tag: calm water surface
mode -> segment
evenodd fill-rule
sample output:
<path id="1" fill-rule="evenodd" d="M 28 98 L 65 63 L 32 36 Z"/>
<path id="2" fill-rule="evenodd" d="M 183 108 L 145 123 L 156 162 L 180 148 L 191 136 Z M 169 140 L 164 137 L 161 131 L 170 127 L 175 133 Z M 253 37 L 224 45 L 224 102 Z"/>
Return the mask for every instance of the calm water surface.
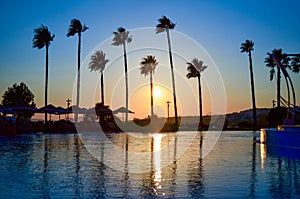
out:
<path id="1" fill-rule="evenodd" d="M 14 138 L 0 137 L 0 198 L 133 198 L 280 198 L 300 198 L 300 151 L 279 151 L 275 149 L 270 149 L 263 145 L 253 142 L 253 137 L 259 136 L 259 132 L 223 132 L 215 146 L 209 154 L 202 158 L 200 146 L 201 140 L 205 142 L 205 135 L 198 132 L 194 135 L 190 132 L 182 132 L 159 135 L 144 136 L 140 138 L 123 133 L 106 135 L 112 143 L 120 149 L 120 154 L 114 154 L 107 143 L 101 143 L 99 150 L 98 159 L 91 154 L 80 140 L 78 134 L 43 134 L 21 135 Z M 180 158 L 176 160 L 176 155 L 184 142 L 191 142 L 190 146 Z M 115 157 L 120 158 L 121 164 L 117 161 L 119 168 L 115 169 L 100 162 L 114 162 Z M 140 158 L 135 158 L 129 154 L 134 153 L 150 154 Z M 96 141 L 91 135 L 90 142 Z M 134 173 L 135 169 L 143 173 Z"/>

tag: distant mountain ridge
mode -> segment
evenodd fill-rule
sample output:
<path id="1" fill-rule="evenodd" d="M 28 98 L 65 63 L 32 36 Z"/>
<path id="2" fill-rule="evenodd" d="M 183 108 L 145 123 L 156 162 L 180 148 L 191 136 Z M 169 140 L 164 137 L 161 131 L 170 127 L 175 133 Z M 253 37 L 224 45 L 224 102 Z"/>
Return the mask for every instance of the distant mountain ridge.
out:
<path id="1" fill-rule="evenodd" d="M 252 109 L 246 109 L 248 110 L 243 110 L 239 112 L 235 112 L 226 114 L 226 118 L 228 122 L 228 127 L 239 127 L 241 124 L 244 125 L 247 123 L 252 123 L 253 119 L 252 121 L 253 114 Z M 267 117 L 271 109 L 272 108 L 258 108 L 256 109 L 257 113 L 257 118 L 258 124 L 266 124 L 267 122 Z"/>

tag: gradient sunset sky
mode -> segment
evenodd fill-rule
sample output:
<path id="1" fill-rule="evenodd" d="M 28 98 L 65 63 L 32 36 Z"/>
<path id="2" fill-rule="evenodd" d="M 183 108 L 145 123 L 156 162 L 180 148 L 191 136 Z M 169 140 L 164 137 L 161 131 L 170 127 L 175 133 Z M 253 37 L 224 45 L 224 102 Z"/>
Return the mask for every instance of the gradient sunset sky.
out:
<path id="1" fill-rule="evenodd" d="M 90 28 L 82 34 L 82 54 L 81 59 L 86 71 L 89 57 L 98 46 L 106 42 L 110 45 L 114 30 L 121 26 L 132 32 L 133 41 L 127 47 L 138 45 L 143 48 L 143 42 L 133 44 L 142 36 L 133 34 L 138 30 L 145 28 L 154 28 L 161 16 L 165 15 L 176 24 L 175 29 L 171 33 L 171 41 L 174 47 L 174 52 L 182 50 L 176 34 L 189 38 L 200 45 L 218 69 L 223 81 L 226 95 L 226 112 L 233 112 L 251 108 L 251 101 L 248 56 L 240 53 L 240 45 L 247 39 L 254 41 L 253 61 L 255 80 L 256 101 L 259 108 L 272 106 L 272 100 L 276 98 L 276 82 L 269 80 L 269 69 L 265 65 L 264 60 L 268 53 L 275 48 L 282 48 L 285 53 L 300 53 L 300 14 L 299 10 L 300 2 L 296 0 L 276 1 L 248 1 L 220 0 L 198 1 L 160 0 L 146 1 L 142 0 L 116 1 L 79 1 L 75 0 L 31 1 L 13 1 L 1 1 L 0 13 L 1 19 L 0 44 L 0 91 L 1 97 L 7 88 L 15 83 L 25 82 L 35 95 L 35 101 L 38 107 L 44 106 L 45 54 L 45 50 L 32 49 L 33 30 L 43 24 L 47 26 L 55 38 L 50 47 L 49 58 L 49 87 L 48 102 L 58 106 L 66 107 L 66 99 L 73 97 L 73 89 L 76 78 L 77 44 L 77 36 L 68 38 L 66 34 L 72 18 L 77 18 Z M 129 108 L 136 112 L 138 117 L 146 116 L 149 111 L 149 98 L 148 88 L 149 78 L 140 75 L 138 69 L 140 60 L 149 53 L 156 56 L 161 65 L 156 71 L 154 78 L 160 85 L 164 98 L 156 98 L 156 104 L 160 106 L 157 111 L 165 111 L 167 99 L 172 101 L 169 85 L 171 81 L 168 67 L 168 54 L 164 52 L 158 52 L 142 51 L 128 56 L 129 68 L 132 72 L 129 76 L 131 99 Z M 197 83 L 195 79 L 188 80 L 183 78 L 186 72 L 186 61 L 191 61 L 197 54 L 192 47 L 183 44 L 182 48 L 187 48 L 186 52 L 190 51 L 192 56 L 184 55 L 182 61 L 174 59 L 174 67 L 177 72 L 175 77 L 178 81 L 176 85 L 182 111 L 181 115 L 198 115 Z M 116 79 L 124 85 L 122 77 L 124 70 L 121 47 L 110 46 L 111 50 L 105 50 L 107 58 L 111 60 L 111 70 L 107 70 L 105 81 L 106 104 L 110 105 L 113 110 L 125 105 L 125 100 L 119 101 L 115 98 L 124 99 L 123 93 L 113 98 L 119 91 L 117 83 L 111 83 Z M 211 113 L 210 104 L 210 95 L 205 87 L 203 92 L 204 114 Z M 300 82 L 300 74 L 294 74 L 290 72 L 296 91 L 297 105 L 299 105 L 300 94 L 299 90 Z M 166 34 L 156 35 L 161 48 L 167 50 Z M 96 99 L 100 99 L 97 86 L 90 88 Z M 194 95 L 184 88 L 185 82 L 194 89 Z M 282 96 L 286 96 L 286 87 L 282 80 Z M 112 52 L 120 54 L 119 59 L 113 57 Z M 146 44 L 149 40 L 150 36 L 143 38 Z M 199 53 L 198 59 L 202 59 L 203 54 Z M 172 104 L 170 110 L 173 115 Z M 207 61 L 208 69 L 211 67 Z"/>

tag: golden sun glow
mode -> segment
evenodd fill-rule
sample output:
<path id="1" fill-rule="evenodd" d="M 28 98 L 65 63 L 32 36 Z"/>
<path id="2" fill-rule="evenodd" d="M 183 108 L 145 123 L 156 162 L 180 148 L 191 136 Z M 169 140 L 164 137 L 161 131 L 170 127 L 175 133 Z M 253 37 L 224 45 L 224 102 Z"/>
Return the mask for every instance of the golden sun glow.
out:
<path id="1" fill-rule="evenodd" d="M 144 118 L 148 116 L 150 112 L 151 108 L 151 105 L 150 88 L 149 84 L 142 85 L 144 86 L 139 87 L 133 91 L 130 95 L 129 104 L 129 109 L 135 112 L 135 114 L 130 114 L 131 117 L 140 118 Z M 159 84 L 155 84 L 153 89 L 154 107 L 154 112 L 157 116 L 162 117 L 167 117 L 167 106 L 166 102 L 168 101 L 172 101 L 173 97 L 173 95 L 171 89 L 167 87 L 163 86 Z M 174 115 L 173 108 L 173 102 L 171 106 L 170 104 L 170 116 Z M 177 103 L 178 109 L 181 113 L 181 107 L 180 100 L 178 100 Z M 119 107 L 123 105 L 121 104 L 117 106 L 115 107 Z"/>
<path id="2" fill-rule="evenodd" d="M 162 96 L 162 92 L 161 89 L 158 88 L 154 89 L 154 90 L 153 94 L 155 98 L 160 98 Z"/>

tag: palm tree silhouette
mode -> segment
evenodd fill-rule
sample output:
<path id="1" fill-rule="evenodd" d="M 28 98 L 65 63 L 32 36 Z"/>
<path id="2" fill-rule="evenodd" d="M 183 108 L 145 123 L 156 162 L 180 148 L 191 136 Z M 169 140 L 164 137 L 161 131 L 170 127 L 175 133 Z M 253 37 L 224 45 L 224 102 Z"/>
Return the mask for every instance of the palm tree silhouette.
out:
<path id="1" fill-rule="evenodd" d="M 271 68 L 270 73 L 270 80 L 271 82 L 274 78 L 275 72 L 275 68 L 277 67 L 277 107 L 280 107 L 280 88 L 281 76 L 280 69 L 279 69 L 274 61 L 270 56 L 272 54 L 274 54 L 282 64 L 285 68 L 291 68 L 289 64 L 290 58 L 286 55 L 288 54 L 282 53 L 282 49 L 273 49 L 271 53 L 266 53 L 269 55 L 265 59 L 266 66 Z"/>
<path id="2" fill-rule="evenodd" d="M 256 107 L 255 93 L 254 80 L 253 73 L 252 60 L 251 51 L 253 51 L 254 50 L 253 45 L 254 47 L 254 43 L 251 41 L 247 39 L 243 44 L 242 42 L 240 49 L 241 49 L 241 53 L 248 53 L 249 58 L 250 72 L 251 90 L 252 96 L 252 100 L 253 118 L 253 124 L 255 128 L 257 124 Z"/>
<path id="3" fill-rule="evenodd" d="M 209 66 L 204 65 L 203 62 L 204 61 L 199 60 L 196 58 L 194 58 L 191 62 L 187 62 L 188 67 L 187 68 L 188 72 L 186 76 L 187 76 L 188 79 L 192 78 L 196 78 L 197 76 L 198 80 L 199 98 L 199 118 L 200 116 L 199 124 L 198 128 L 201 128 L 203 125 L 202 108 L 202 95 L 201 86 L 201 82 L 200 77 L 201 79 L 201 73 Z"/>
<path id="4" fill-rule="evenodd" d="M 143 58 L 141 62 L 140 63 L 141 66 L 140 69 L 141 74 L 147 76 L 149 73 L 150 77 L 150 89 L 151 107 L 151 117 L 152 119 L 154 114 L 153 109 L 153 75 L 155 71 L 155 69 L 158 64 L 157 60 L 156 60 L 155 56 L 149 55 L 147 57 Z"/>
<path id="5" fill-rule="evenodd" d="M 51 35 L 50 31 L 49 31 L 47 26 L 41 25 L 41 27 L 34 29 L 33 46 L 33 48 L 43 49 L 41 48 L 45 47 L 46 49 L 46 65 L 45 84 L 45 106 L 47 106 L 48 102 L 47 103 L 48 93 L 48 50 L 51 43 L 54 39 L 55 35 Z M 47 114 L 45 111 L 45 124 L 47 127 Z"/>
<path id="6" fill-rule="evenodd" d="M 117 46 L 123 45 L 124 57 L 125 77 L 126 101 L 126 111 L 127 109 L 125 116 L 125 120 L 127 124 L 128 121 L 128 82 L 127 65 L 126 47 L 126 42 L 129 43 L 132 41 L 132 37 L 130 36 L 129 35 L 129 31 L 126 31 L 126 29 L 122 27 L 119 27 L 117 31 L 118 32 L 113 32 L 114 36 L 112 45 Z"/>
<path id="7" fill-rule="evenodd" d="M 79 107 L 79 103 L 80 87 L 80 58 L 81 40 L 81 33 L 86 31 L 89 28 L 85 25 L 82 25 L 80 21 L 77 19 L 72 19 L 68 30 L 67 37 L 73 36 L 76 34 L 78 34 L 78 60 L 77 77 L 77 93 L 76 102 L 76 106 Z M 78 119 L 78 115 L 76 112 L 75 117 L 75 122 L 76 124 Z"/>
<path id="8" fill-rule="evenodd" d="M 170 36 L 170 29 L 174 29 L 175 25 L 176 24 L 172 23 L 170 19 L 165 16 L 162 16 L 159 20 L 158 18 L 159 24 L 156 25 L 156 34 L 161 33 L 165 31 L 167 34 L 168 45 L 169 51 L 169 55 L 171 71 L 172 80 L 173 92 L 174 108 L 175 116 L 175 120 L 176 128 L 178 128 L 178 119 L 177 108 L 176 97 L 175 80 L 173 68 L 173 64 L 171 47 Z"/>
<path id="9" fill-rule="evenodd" d="M 91 57 L 91 62 L 90 60 L 89 67 L 90 71 L 99 71 L 101 75 L 100 77 L 101 85 L 101 101 L 104 106 L 104 87 L 103 76 L 103 72 L 105 68 L 105 66 L 109 60 L 105 58 L 105 53 L 102 51 L 96 51 Z"/>

